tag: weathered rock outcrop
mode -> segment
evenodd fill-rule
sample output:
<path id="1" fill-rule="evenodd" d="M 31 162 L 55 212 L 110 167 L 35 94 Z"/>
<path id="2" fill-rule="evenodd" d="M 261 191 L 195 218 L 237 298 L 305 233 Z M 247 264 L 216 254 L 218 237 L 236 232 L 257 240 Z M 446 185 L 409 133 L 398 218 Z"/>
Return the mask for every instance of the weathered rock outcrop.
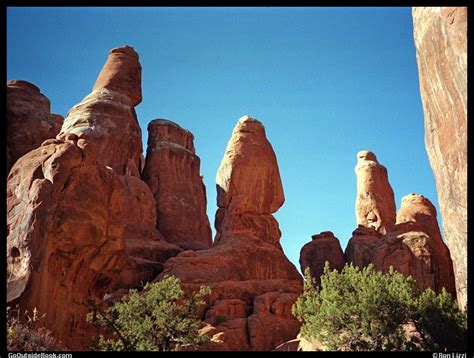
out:
<path id="1" fill-rule="evenodd" d="M 360 151 L 357 155 L 358 161 L 355 170 L 357 178 L 357 194 L 355 208 L 357 224 L 367 227 L 371 227 L 380 233 L 384 234 L 391 229 L 395 223 L 396 217 L 396 208 L 394 198 L 394 194 L 389 182 L 386 168 L 378 162 L 375 154 L 369 151 Z"/>
<path id="2" fill-rule="evenodd" d="M 413 12 L 414 36 L 419 73 L 420 89 L 424 113 L 426 150 L 433 170 L 436 183 L 444 237 L 450 250 L 454 265 L 458 301 L 461 307 L 465 307 L 467 303 L 467 7 L 426 7 L 422 8 L 414 7 Z"/>
<path id="3" fill-rule="evenodd" d="M 398 271 L 407 276 L 411 275 L 417 282 L 419 288 L 424 289 L 429 287 L 439 293 L 444 286 L 454 296 L 455 290 L 453 268 L 448 249 L 442 240 L 436 217 L 436 210 L 430 201 L 421 195 L 411 194 L 404 197 L 397 216 L 397 222 L 393 230 L 384 236 L 378 243 L 374 249 L 373 260 L 374 268 L 378 270 L 387 271 L 391 265 Z"/>
<path id="4" fill-rule="evenodd" d="M 47 317 L 45 323 L 69 348 L 81 348 L 88 344 L 89 325 L 85 321 L 85 316 L 88 311 L 86 301 L 89 296 L 100 299 L 107 293 L 119 287 L 120 276 L 127 268 L 127 258 L 123 233 L 124 228 L 120 221 L 120 210 L 127 210 L 121 206 L 120 181 L 110 170 L 98 165 L 90 145 L 80 139 L 77 143 L 47 144 L 26 154 L 13 167 L 8 178 L 7 190 L 8 226 L 7 252 L 8 256 L 8 301 L 16 299 L 23 308 L 31 309 L 35 307 Z"/>
<path id="5" fill-rule="evenodd" d="M 269 350 L 295 336 L 300 326 L 288 310 L 302 289 L 301 277 L 294 266 L 285 256 L 279 243 L 280 233 L 277 222 L 272 215 L 283 203 L 284 199 L 282 187 L 275 155 L 271 146 L 266 137 L 263 125 L 255 119 L 245 116 L 240 119 L 233 132 L 217 175 L 218 191 L 218 210 L 215 223 L 217 231 L 215 244 L 209 249 L 198 251 L 186 251 L 167 261 L 162 275 L 172 274 L 180 278 L 188 289 L 202 283 L 211 287 L 210 312 L 217 311 L 224 299 L 235 299 L 246 302 L 245 309 L 239 308 L 238 315 L 230 314 L 225 323 L 220 324 L 208 333 L 219 336 L 223 343 L 207 349 L 218 349 L 229 350 L 242 345 L 235 342 L 247 342 L 243 349 L 258 350 Z M 214 324 L 213 315 L 208 314 L 209 323 Z M 264 329 L 271 324 L 272 330 Z M 245 311 L 245 317 L 241 317 Z"/>
<path id="6" fill-rule="evenodd" d="M 141 130 L 138 123 L 134 106 L 141 102 L 141 66 L 138 60 L 138 54 L 130 47 L 126 46 L 110 50 L 108 58 L 91 93 L 69 111 L 57 138 L 61 140 L 83 138 L 96 144 L 98 150 L 101 154 L 99 158 L 102 164 L 111 167 L 118 175 L 132 175 L 139 178 L 143 166 Z"/>
<path id="7" fill-rule="evenodd" d="M 145 165 L 142 175 L 143 180 L 150 186 L 156 202 L 157 222 L 156 224 L 159 230 L 168 241 L 184 248 L 197 250 L 210 247 L 212 243 L 211 231 L 206 211 L 206 196 L 205 187 L 200 172 L 200 159 L 195 153 L 192 134 L 175 123 L 162 119 L 150 121 L 148 128 L 148 145 Z"/>
<path id="8" fill-rule="evenodd" d="M 351 263 L 355 266 L 362 268 L 368 266 L 372 262 L 373 256 L 373 252 L 376 245 L 380 239 L 383 235 L 378 232 L 373 228 L 369 228 L 359 225 L 352 233 L 352 237 L 348 242 L 347 246 L 345 250 L 345 254 L 347 261 Z"/>
<path id="9" fill-rule="evenodd" d="M 96 106 L 106 108 L 114 107 L 118 103 L 97 101 L 86 109 L 76 106 L 77 111 L 74 116 L 77 121 L 101 118 L 83 135 L 76 135 L 72 132 L 62 133 L 58 139 L 48 139 L 38 148 L 29 152 L 19 159 L 10 172 L 7 184 L 7 222 L 8 302 L 17 302 L 24 308 L 31 310 L 36 307 L 40 312 L 46 314 L 45 324 L 71 349 L 89 349 L 91 336 L 97 332 L 85 319 L 88 311 L 87 299 L 91 297 L 102 302 L 114 297 L 116 293 L 151 280 L 162 270 L 164 261 L 183 250 L 179 247 L 165 241 L 156 227 L 156 209 L 153 195 L 148 185 L 136 176 L 124 175 L 121 171 L 106 165 L 112 162 L 103 159 L 113 158 L 118 146 L 112 145 L 118 132 L 110 129 L 124 123 L 122 115 L 113 116 L 111 112 L 95 112 Z M 99 138 L 111 144 L 110 149 L 104 148 Z M 127 113 L 134 109 L 127 98 Z M 136 153 L 131 150 L 129 159 L 135 158 Z M 125 170 L 125 174 L 138 174 L 133 171 Z M 127 137 L 127 132 L 122 132 L 119 137 Z M 119 153 L 123 157 L 128 151 L 124 150 Z M 131 163 L 124 157 L 122 163 Z M 125 125 L 123 131 L 131 128 Z"/>
<path id="10" fill-rule="evenodd" d="M 68 347 L 78 349 L 88 348 L 93 330 L 85 321 L 85 315 L 88 311 L 87 298 L 92 297 L 99 301 L 119 288 L 128 288 L 153 279 L 161 270 L 166 259 L 178 253 L 179 248 L 162 240 L 154 225 L 156 216 L 152 194 L 147 185 L 136 178 L 118 176 L 111 170 L 100 164 L 93 144 L 80 139 L 76 142 L 57 143 L 54 139 L 45 142 L 44 146 L 25 154 L 13 167 L 8 178 L 7 192 L 8 224 L 7 250 L 8 254 L 8 301 L 16 300 L 22 307 L 30 309 L 36 308 L 47 316 L 46 323 Z"/>
<path id="11" fill-rule="evenodd" d="M 29 82 L 20 80 L 7 81 L 7 175 L 15 162 L 22 156 L 30 151 L 39 147 L 43 141 L 54 137 L 58 134 L 62 124 L 62 116 L 55 114 L 51 114 L 49 99 L 41 93 L 39 88 Z"/>
<path id="12" fill-rule="evenodd" d="M 341 270 L 344 266 L 346 259 L 340 245 L 339 241 L 332 232 L 326 231 L 312 236 L 312 241 L 304 245 L 301 250 L 299 260 L 302 273 L 308 266 L 310 269 L 311 275 L 319 284 L 320 280 L 320 276 L 324 273 L 325 262 L 328 261 L 331 269 Z"/>

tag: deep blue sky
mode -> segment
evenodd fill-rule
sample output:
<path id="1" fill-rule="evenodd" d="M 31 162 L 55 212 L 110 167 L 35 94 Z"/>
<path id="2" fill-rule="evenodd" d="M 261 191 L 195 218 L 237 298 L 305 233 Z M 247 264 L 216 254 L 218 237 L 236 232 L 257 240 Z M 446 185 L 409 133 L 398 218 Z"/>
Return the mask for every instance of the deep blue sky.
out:
<path id="1" fill-rule="evenodd" d="M 354 170 L 357 151 L 366 149 L 374 151 L 381 163 L 387 167 L 398 209 L 402 197 L 411 192 L 424 194 L 437 206 L 436 189 L 424 145 L 423 113 L 420 97 L 412 25 L 411 8 L 7 8 L 7 79 L 26 79 L 36 84 L 51 101 L 53 112 L 65 115 L 69 109 L 89 93 L 110 49 L 127 44 L 139 53 L 142 66 L 143 101 L 136 109 L 142 129 L 145 151 L 148 122 L 156 118 L 168 118 L 193 132 L 208 195 L 208 216 L 213 224 L 216 207 L 215 175 L 233 128 L 240 116 L 247 114 L 262 121 L 277 156 L 287 201 L 276 214 L 282 233 L 281 243 L 290 260 L 298 267 L 299 251 L 315 232 L 330 230 L 339 238 L 344 249 L 356 225 L 354 209 L 356 186 Z"/>

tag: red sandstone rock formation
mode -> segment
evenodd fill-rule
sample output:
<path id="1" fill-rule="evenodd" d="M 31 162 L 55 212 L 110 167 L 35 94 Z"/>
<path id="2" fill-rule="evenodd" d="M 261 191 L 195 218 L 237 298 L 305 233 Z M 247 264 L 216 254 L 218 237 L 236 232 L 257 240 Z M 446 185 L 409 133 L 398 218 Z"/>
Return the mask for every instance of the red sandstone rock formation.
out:
<path id="1" fill-rule="evenodd" d="M 397 223 L 393 230 L 384 236 L 374 248 L 373 261 L 375 269 L 385 271 L 391 266 L 406 276 L 412 275 L 421 289 L 425 289 L 429 287 L 439 293 L 444 286 L 454 296 L 455 290 L 453 268 L 448 249 L 442 240 L 436 217 L 436 210 L 430 201 L 421 195 L 411 194 L 404 197 L 397 216 Z"/>
<path id="2" fill-rule="evenodd" d="M 117 92 L 128 97 L 133 107 L 142 102 L 141 83 L 141 71 L 142 69 L 139 61 L 139 57 L 132 47 L 124 46 L 123 47 L 115 48 L 110 51 L 109 56 L 100 73 L 93 87 L 93 91 L 104 88 L 114 92 Z"/>
<path id="3" fill-rule="evenodd" d="M 77 143 L 48 144 L 30 152 L 19 160 L 13 167 L 8 178 L 7 190 L 8 228 L 7 250 L 8 254 L 8 301 L 15 299 L 24 308 L 32 309 L 36 307 L 42 313 L 46 313 L 46 325 L 70 348 L 81 348 L 87 345 L 89 326 L 85 321 L 87 310 L 86 300 L 89 296 L 101 299 L 105 293 L 112 291 L 116 288 L 121 274 L 127 267 L 127 258 L 123 236 L 123 227 L 120 223 L 121 198 L 114 189 L 122 185 L 112 172 L 97 164 L 95 156 L 84 141 Z"/>
<path id="4" fill-rule="evenodd" d="M 7 190 L 8 226 L 7 250 L 8 254 L 8 302 L 15 300 L 23 307 L 30 309 L 36 308 L 47 316 L 46 324 L 69 348 L 88 349 L 94 329 L 84 321 L 88 311 L 87 298 L 92 297 L 100 301 L 106 296 L 118 289 L 131 287 L 152 279 L 161 270 L 163 263 L 168 257 L 176 254 L 180 249 L 162 240 L 154 225 L 156 216 L 152 194 L 147 185 L 136 178 L 119 176 L 98 162 L 99 157 L 94 144 L 81 139 L 76 142 L 62 143 L 54 139 L 45 142 L 43 146 L 26 154 L 13 167 L 8 178 Z"/>
<path id="5" fill-rule="evenodd" d="M 150 122 L 148 126 L 149 135 L 146 161 L 142 176 L 143 180 L 149 185 L 154 195 L 156 203 L 157 221 L 156 225 L 167 241 L 178 245 L 186 249 L 192 249 L 196 250 L 210 247 L 212 242 L 210 225 L 206 212 L 206 197 L 205 188 L 200 172 L 200 159 L 195 153 L 192 133 L 182 128 L 177 124 L 167 120 L 160 119 Z"/>
<path id="6" fill-rule="evenodd" d="M 50 102 L 48 98 L 41 93 L 38 87 L 26 81 L 20 80 L 7 81 L 7 174 L 18 159 L 30 151 L 39 147 L 43 141 L 55 137 L 58 133 L 61 127 L 63 118 L 59 115 L 50 113 Z"/>
<path id="7" fill-rule="evenodd" d="M 413 11 L 414 36 L 419 73 L 420 89 L 424 113 L 426 150 L 435 176 L 444 237 L 450 250 L 454 265 L 458 301 L 461 307 L 465 307 L 467 303 L 467 7 L 431 7 L 421 8 L 415 7 Z"/>
<path id="8" fill-rule="evenodd" d="M 159 275 L 172 274 L 181 279 L 185 287 L 189 288 L 201 284 L 209 285 L 212 290 L 210 301 L 210 312 L 218 311 L 222 301 L 228 299 L 244 301 L 247 305 L 238 309 L 239 314 L 229 314 L 225 323 L 217 324 L 216 330 L 211 329 L 208 333 L 220 337 L 223 343 L 206 349 L 230 350 L 238 346 L 245 349 L 258 350 L 269 350 L 295 336 L 299 328 L 298 322 L 288 313 L 288 309 L 302 290 L 301 276 L 285 256 L 279 243 L 280 233 L 278 224 L 271 214 L 283 204 L 284 198 L 276 158 L 272 148 L 266 137 L 263 125 L 255 119 L 246 116 L 241 118 L 233 132 L 217 175 L 219 208 L 216 214 L 216 241 L 210 249 L 198 251 L 186 251 L 167 261 L 163 273 Z M 215 324 L 214 314 L 208 314 L 209 324 Z M 276 329 L 262 331 L 270 325 Z M 242 317 L 244 310 L 246 315 Z"/>
<path id="9" fill-rule="evenodd" d="M 355 266 L 362 268 L 368 266 L 372 262 L 373 256 L 373 251 L 376 245 L 382 236 L 382 235 L 373 228 L 367 228 L 361 225 L 359 225 L 353 232 L 345 250 L 345 255 L 347 259 L 347 262 L 351 263 Z"/>
<path id="10" fill-rule="evenodd" d="M 358 161 L 355 170 L 357 178 L 357 194 L 355 207 L 357 224 L 367 227 L 371 227 L 383 234 L 390 230 L 395 223 L 396 214 L 396 210 L 393 191 L 389 183 L 386 168 L 378 162 L 375 154 L 369 151 L 360 151 L 357 155 Z"/>
<path id="11" fill-rule="evenodd" d="M 141 100 L 141 67 L 136 52 L 130 47 L 126 46 L 113 49 L 109 52 L 109 57 L 102 70 L 92 92 L 70 110 L 57 137 L 60 141 L 69 138 L 84 138 L 91 142 L 95 143 L 100 153 L 100 159 L 101 163 L 112 168 L 118 175 L 131 175 L 139 177 L 143 166 L 141 130 L 139 126 L 134 108 Z"/>
<path id="12" fill-rule="evenodd" d="M 216 176 L 217 188 L 217 204 L 219 208 L 216 217 L 215 225 L 217 232 L 216 241 L 220 241 L 225 236 L 230 236 L 234 233 L 250 235 L 278 245 L 280 236 L 278 224 L 271 214 L 275 212 L 284 203 L 284 196 L 276 158 L 272 148 L 266 137 L 264 127 L 259 121 L 244 115 L 239 120 L 228 143 L 227 147 Z"/>
<path id="13" fill-rule="evenodd" d="M 131 128 L 123 123 L 134 118 L 126 115 L 132 113 L 131 100 L 121 93 L 98 89 L 91 95 L 91 100 L 77 106 L 69 113 L 66 128 L 74 117 L 75 123 L 94 124 L 83 133 L 79 127 L 79 135 L 69 132 L 60 134 L 57 139 L 48 139 L 38 148 L 21 157 L 11 169 L 7 184 L 8 266 L 8 302 L 15 302 L 30 310 L 35 307 L 46 314 L 45 324 L 71 349 L 89 349 L 91 336 L 97 331 L 84 320 L 88 311 L 87 300 L 90 296 L 101 302 L 111 300 L 126 289 L 151 280 L 162 270 L 164 261 L 180 252 L 181 248 L 165 241 L 156 227 L 156 208 L 153 194 L 147 184 L 138 178 L 136 170 L 130 170 L 130 163 L 136 163 L 136 152 L 122 147 L 130 136 L 125 132 Z M 124 166 L 112 168 L 103 164 L 111 164 L 117 152 Z M 124 125 L 117 140 L 118 130 L 120 125 Z M 104 147 L 100 140 L 109 143 L 110 147 Z M 114 98 L 121 98 L 122 104 L 114 102 Z"/>
<path id="14" fill-rule="evenodd" d="M 304 245 L 301 250 L 299 260 L 302 273 L 308 266 L 310 269 L 311 275 L 319 284 L 320 278 L 324 271 L 325 263 L 327 260 L 332 270 L 333 269 L 341 270 L 344 266 L 346 260 L 341 248 L 339 241 L 332 232 L 327 231 L 312 236 L 312 241 Z"/>
<path id="15" fill-rule="evenodd" d="M 183 249 L 166 241 L 156 227 L 156 215 L 155 202 L 151 191 L 147 184 L 134 176 L 117 176 L 123 186 L 119 190 L 121 197 L 121 207 L 119 221 L 124 228 L 123 235 L 125 241 L 125 245 L 131 270 L 131 275 L 127 281 L 133 286 L 153 280 L 163 269 L 163 264 L 167 259 L 176 255 Z"/>

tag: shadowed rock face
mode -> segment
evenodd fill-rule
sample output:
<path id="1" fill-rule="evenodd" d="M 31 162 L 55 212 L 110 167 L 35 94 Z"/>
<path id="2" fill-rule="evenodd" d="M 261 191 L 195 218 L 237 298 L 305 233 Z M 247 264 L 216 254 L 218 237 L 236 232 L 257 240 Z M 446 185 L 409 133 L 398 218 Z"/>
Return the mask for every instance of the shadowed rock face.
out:
<path id="1" fill-rule="evenodd" d="M 111 167 L 118 175 L 131 175 L 139 177 L 143 166 L 141 130 L 139 126 L 134 107 L 141 101 L 141 66 L 138 60 L 138 56 L 131 47 L 126 46 L 111 50 L 108 58 L 91 93 L 69 111 L 57 139 L 64 140 L 71 138 L 83 138 L 95 143 L 101 155 L 99 159 L 102 164 Z"/>
<path id="2" fill-rule="evenodd" d="M 308 266 L 311 272 L 312 277 L 316 279 L 318 284 L 320 281 L 320 277 L 324 271 L 325 261 L 329 263 L 331 269 L 341 270 L 344 266 L 346 260 L 341 248 L 339 241 L 332 232 L 327 231 L 312 236 L 312 241 L 303 246 L 300 253 L 300 260 L 301 270 L 303 273 Z"/>
<path id="3" fill-rule="evenodd" d="M 203 349 L 216 349 L 231 350 L 238 346 L 245 350 L 269 350 L 281 343 L 295 337 L 299 329 L 299 324 L 288 310 L 302 289 L 301 276 L 284 254 L 279 243 L 281 234 L 277 222 L 272 215 L 284 202 L 283 192 L 275 154 L 265 135 L 264 126 L 257 120 L 244 115 L 238 122 L 233 132 L 217 175 L 218 201 L 219 208 L 216 214 L 216 241 L 210 249 L 198 251 L 186 251 L 167 261 L 163 273 L 158 277 L 168 274 L 176 275 L 184 282 L 185 286 L 203 284 L 209 285 L 212 290 L 209 309 L 212 313 L 224 304 L 218 300 L 235 299 L 245 302 L 247 308 L 238 310 L 239 314 L 230 312 L 225 323 L 217 323 L 212 320 L 213 314 L 208 314 L 208 323 L 213 326 L 208 333 L 219 337 L 225 342 L 220 345 L 212 344 Z M 268 326 L 275 328 L 269 332 Z"/>
<path id="4" fill-rule="evenodd" d="M 63 118 L 59 115 L 50 113 L 50 100 L 40 92 L 39 88 L 29 82 L 20 80 L 7 81 L 7 174 L 18 159 L 30 151 L 39 147 L 43 141 L 55 137 L 58 133 L 61 127 Z"/>
<path id="5" fill-rule="evenodd" d="M 444 237 L 453 259 L 458 301 L 461 307 L 465 307 L 467 303 L 467 7 L 427 7 L 421 8 L 415 7 L 412 12 L 417 61 L 419 72 L 420 90 L 424 113 L 425 135 L 425 145 L 434 175 L 436 183 Z"/>
<path id="6" fill-rule="evenodd" d="M 357 155 L 358 162 L 355 168 L 357 179 L 357 194 L 355 207 L 357 224 L 367 227 L 371 227 L 383 234 L 387 232 L 395 224 L 396 210 L 394 199 L 394 194 L 389 182 L 386 168 L 378 162 L 375 154 L 369 151 L 360 151 Z"/>
<path id="7" fill-rule="evenodd" d="M 202 249 L 210 247 L 212 243 L 211 231 L 206 211 L 206 191 L 200 172 L 200 159 L 195 153 L 192 134 L 175 123 L 164 119 L 160 119 L 149 122 L 148 129 L 149 135 L 146 161 L 142 176 L 143 180 L 149 185 L 153 193 L 156 203 L 157 220 L 156 225 L 167 241 L 178 245 L 186 249 Z"/>

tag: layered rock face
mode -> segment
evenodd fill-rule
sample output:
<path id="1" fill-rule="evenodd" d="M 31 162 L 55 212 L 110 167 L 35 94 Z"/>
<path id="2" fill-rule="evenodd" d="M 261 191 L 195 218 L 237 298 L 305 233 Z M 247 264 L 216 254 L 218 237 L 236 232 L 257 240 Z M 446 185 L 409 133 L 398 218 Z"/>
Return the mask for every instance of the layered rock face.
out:
<path id="1" fill-rule="evenodd" d="M 385 235 L 374 248 L 373 257 L 374 268 L 378 270 L 387 271 L 391 265 L 398 271 L 407 276 L 410 275 L 414 278 L 421 289 L 431 288 L 437 292 L 441 291 L 443 287 L 449 292 L 455 296 L 455 289 L 453 267 L 448 249 L 442 240 L 436 217 L 436 210 L 430 201 L 421 195 L 411 194 L 404 197 L 397 216 L 397 223 L 392 231 Z"/>
<path id="2" fill-rule="evenodd" d="M 467 7 L 426 7 L 422 8 L 414 7 L 413 12 L 414 39 L 416 48 L 416 55 L 419 72 L 420 90 L 424 112 L 425 134 L 425 145 L 433 171 L 436 183 L 444 237 L 450 250 L 454 265 L 458 300 L 461 307 L 465 307 L 467 303 Z"/>
<path id="3" fill-rule="evenodd" d="M 75 112 L 76 121 L 103 118 L 90 128 L 89 135 L 79 136 L 70 132 L 59 135 L 59 139 L 47 139 L 41 146 L 20 158 L 10 171 L 7 184 L 7 224 L 8 302 L 17 302 L 23 308 L 31 310 L 36 307 L 40 312 L 46 314 L 45 323 L 69 349 L 89 349 L 91 336 L 97 333 L 93 327 L 85 321 L 88 310 L 87 300 L 90 296 L 100 302 L 114 296 L 118 292 L 151 280 L 162 270 L 164 261 L 182 251 L 180 247 L 166 242 L 156 228 L 156 209 L 153 195 L 148 185 L 136 176 L 125 175 L 115 168 L 104 165 L 108 158 L 114 158 L 114 149 L 121 155 L 130 154 L 132 162 L 136 154 L 130 151 L 129 143 L 121 143 L 127 148 L 118 148 L 119 144 L 114 138 L 118 133 L 109 129 L 115 126 L 114 119 L 121 125 L 125 117 L 102 112 L 103 108 L 115 108 L 117 103 L 97 101 L 81 113 Z M 100 139 L 113 144 L 109 149 L 96 142 Z M 127 99 L 129 113 L 131 101 Z M 127 137 L 127 133 L 122 133 L 121 137 Z M 93 133 L 101 133 L 100 138 Z M 124 159 L 122 163 L 131 163 Z"/>
<path id="4" fill-rule="evenodd" d="M 71 138 L 83 138 L 96 144 L 98 150 L 101 154 L 100 159 L 101 164 L 111 167 L 118 175 L 132 175 L 139 178 L 143 165 L 142 153 L 141 130 L 138 123 L 134 107 L 141 102 L 141 66 L 138 59 L 138 54 L 130 47 L 126 46 L 110 50 L 108 58 L 94 86 L 93 91 L 69 111 L 57 139 L 64 140 Z"/>
<path id="5" fill-rule="evenodd" d="M 59 133 L 62 123 L 63 118 L 59 115 L 51 113 L 49 99 L 40 92 L 39 88 L 29 82 L 21 80 L 13 80 L 7 82 L 7 174 L 18 159 L 30 151 L 39 147 L 43 141 L 54 137 Z"/>
<path id="6" fill-rule="evenodd" d="M 156 203 L 157 220 L 156 224 L 159 230 L 168 241 L 178 245 L 185 249 L 192 249 L 196 250 L 210 247 L 212 242 L 210 225 L 206 212 L 206 192 L 200 172 L 200 159 L 195 153 L 192 134 L 175 123 L 162 119 L 149 122 L 148 129 L 149 134 L 145 167 L 142 174 L 142 179 L 151 187 Z"/>
<path id="7" fill-rule="evenodd" d="M 218 210 L 215 223 L 217 231 L 215 244 L 210 249 L 198 251 L 186 251 L 167 261 L 162 275 L 173 274 L 181 279 L 185 287 L 195 288 L 200 284 L 209 285 L 212 290 L 207 320 L 213 327 L 208 332 L 221 339 L 222 344 L 214 344 L 204 349 L 229 350 L 238 348 L 242 350 L 270 350 L 279 344 L 295 337 L 299 329 L 299 323 L 291 314 L 291 306 L 302 289 L 301 276 L 283 253 L 279 241 L 281 235 L 277 222 L 271 214 L 283 204 L 284 196 L 275 155 L 271 146 L 266 137 L 263 125 L 254 119 L 244 115 L 238 122 L 233 132 L 217 175 L 218 195 Z M 219 312 L 220 319 L 216 322 L 214 312 Z M 240 308 L 234 309 L 235 304 Z"/>
<path id="8" fill-rule="evenodd" d="M 326 261 L 328 262 L 331 269 L 341 270 L 344 266 L 346 260 L 338 239 L 334 235 L 331 231 L 327 231 L 312 236 L 312 241 L 303 246 L 300 253 L 300 257 L 299 262 L 303 273 L 308 266 L 310 268 L 311 276 L 316 279 L 317 283 L 321 282 L 319 277 L 323 274 Z"/>
<path id="9" fill-rule="evenodd" d="M 369 151 L 360 151 L 357 155 L 358 162 L 355 168 L 357 179 L 357 194 L 355 207 L 357 224 L 367 227 L 371 227 L 384 235 L 395 224 L 396 216 L 396 208 L 394 198 L 394 194 L 388 180 L 388 176 L 386 168 L 378 162 L 374 153 Z"/>

